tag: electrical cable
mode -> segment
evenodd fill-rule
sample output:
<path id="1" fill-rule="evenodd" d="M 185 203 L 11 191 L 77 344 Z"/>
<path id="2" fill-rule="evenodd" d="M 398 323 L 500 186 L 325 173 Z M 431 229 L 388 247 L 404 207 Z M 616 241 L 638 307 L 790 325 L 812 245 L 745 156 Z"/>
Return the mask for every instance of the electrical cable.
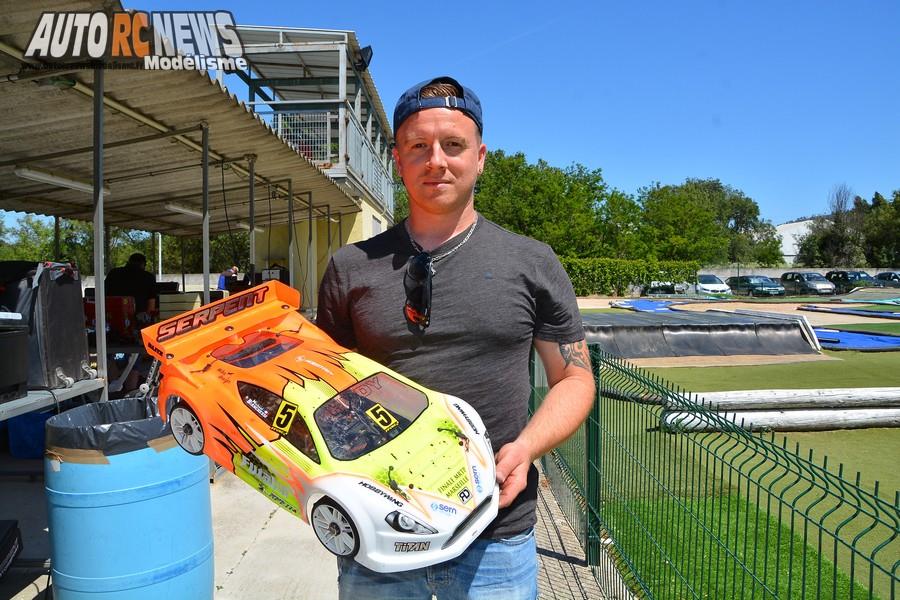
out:
<path id="1" fill-rule="evenodd" d="M 220 163 L 221 179 L 221 189 L 226 225 L 232 253 L 233 265 L 238 265 L 239 257 L 239 253 L 237 249 L 237 244 L 233 235 L 229 218 L 227 205 L 227 201 L 225 189 L 225 180 L 224 175 L 225 165 L 224 161 Z"/>

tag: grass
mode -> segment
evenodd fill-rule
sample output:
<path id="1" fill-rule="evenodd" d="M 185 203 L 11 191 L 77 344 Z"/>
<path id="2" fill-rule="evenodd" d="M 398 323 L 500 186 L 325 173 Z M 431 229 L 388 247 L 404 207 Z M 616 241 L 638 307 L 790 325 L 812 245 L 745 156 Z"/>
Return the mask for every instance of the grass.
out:
<path id="1" fill-rule="evenodd" d="M 889 334 L 900 335 L 900 321 L 893 323 L 858 323 L 827 326 L 825 328 L 837 329 L 875 333 L 885 333 Z"/>
<path id="2" fill-rule="evenodd" d="M 820 361 L 753 366 L 691 367 L 682 367 L 646 369 L 652 374 L 694 392 L 792 388 L 797 389 L 873 387 L 887 387 L 900 386 L 900 356 L 892 352 L 865 353 L 849 351 L 835 352 L 825 351 L 826 354 L 841 361 Z"/>
<path id="3" fill-rule="evenodd" d="M 885 312 L 900 313 L 900 305 L 873 304 L 875 305 L 851 305 L 852 308 L 860 310 L 864 310 L 878 312 Z"/>
<path id="4" fill-rule="evenodd" d="M 801 467 L 792 460 L 769 462 L 767 444 L 726 434 L 662 435 L 654 432 L 661 408 L 657 406 L 603 399 L 596 424 L 601 433 L 600 472 L 600 497 L 592 501 L 655 597 L 690 597 L 688 589 L 703 590 L 706 598 L 787 597 L 815 597 L 816 581 L 822 581 L 823 598 L 850 598 L 849 574 L 853 571 L 858 585 L 867 586 L 867 557 L 890 533 L 883 524 L 870 531 L 871 519 L 854 513 L 853 503 L 841 500 L 847 490 L 831 486 L 827 497 L 811 490 L 795 475 Z M 866 430 L 788 435 L 786 445 L 790 454 L 800 442 L 799 456 L 808 458 L 808 448 L 815 448 L 814 462 L 820 465 L 823 451 L 855 468 L 863 464 L 879 473 L 890 472 L 900 452 L 900 437 L 892 430 Z M 572 473 L 583 487 L 584 440 L 572 439 L 558 450 L 568 465 L 578 465 Z M 878 552 L 879 564 L 889 566 L 900 547 L 896 540 Z M 874 592 L 884 598 L 890 597 L 890 583 L 883 574 L 875 573 Z M 894 496 L 886 494 L 897 482 L 897 477 L 882 482 L 881 495 L 892 504 Z M 868 598 L 862 586 L 853 586 L 853 598 Z M 846 544 L 859 549 L 852 568 Z M 873 491 L 872 481 L 859 481 L 862 488 Z M 845 468 L 844 478 L 853 483 L 855 475 Z M 782 447 L 782 434 L 774 435 L 775 446 Z M 828 467 L 836 473 L 839 460 L 831 460 Z M 778 595 L 762 594 L 763 584 Z M 840 573 L 832 567 L 836 550 Z M 842 539 L 835 550 L 834 532 Z M 769 439 L 768 433 L 749 437 Z M 830 595 L 836 581 L 837 595 Z"/>
<path id="5" fill-rule="evenodd" d="M 864 587 L 854 582 L 826 558 L 830 550 L 829 545 L 824 544 L 822 554 L 805 542 L 797 527 L 792 531 L 789 525 L 744 499 L 733 494 L 702 498 L 688 497 L 608 503 L 604 512 L 611 527 L 620 531 L 635 530 L 634 535 L 620 535 L 617 539 L 621 549 L 629 556 L 654 598 L 835 598 L 872 598 Z M 686 527 L 671 521 L 686 506 L 690 508 L 690 517 L 684 517 L 684 526 L 693 521 L 704 526 Z M 658 543 L 651 546 L 640 541 L 645 533 L 650 533 Z"/>
<path id="6" fill-rule="evenodd" d="M 662 378 L 695 392 L 736 390 L 743 389 L 783 389 L 865 387 L 883 387 L 900 386 L 900 354 L 893 352 L 866 353 L 856 352 L 825 352 L 831 356 L 839 358 L 841 362 L 832 361 L 756 366 L 654 369 L 650 371 Z M 861 486 L 874 493 L 874 480 L 880 480 L 881 496 L 892 502 L 894 490 L 900 490 L 900 472 L 896 468 L 896 459 L 900 454 L 900 429 L 864 429 L 821 432 L 799 432 L 784 434 L 788 441 L 788 447 L 793 448 L 799 441 L 803 457 L 812 449 L 815 463 L 820 464 L 823 456 L 829 456 L 829 468 L 835 471 L 842 462 L 845 466 L 845 478 L 852 479 L 858 470 L 862 475 Z M 888 332 L 900 333 L 900 324 L 885 324 L 891 328 Z M 867 331 L 876 324 L 866 324 Z M 852 325 L 838 325 L 843 329 Z"/>
<path id="7" fill-rule="evenodd" d="M 659 407 L 604 399 L 597 424 L 602 432 L 601 471 L 605 477 L 599 497 L 590 504 L 598 508 L 654 597 L 701 597 L 706 598 L 777 597 L 868 598 L 868 563 L 858 555 L 852 567 L 843 543 L 852 543 L 866 557 L 884 537 L 881 529 L 866 534 L 868 519 L 854 515 L 851 505 L 836 505 L 833 495 L 827 501 L 805 491 L 793 477 L 777 477 L 784 470 L 767 471 L 748 457 L 761 455 L 725 434 L 681 435 L 652 434 L 659 421 Z M 741 367 L 656 369 L 654 374 L 690 389 L 746 389 L 805 387 L 855 387 L 899 384 L 896 353 L 833 353 L 841 361 Z M 854 483 L 857 470 L 861 471 L 860 487 L 874 493 L 874 477 L 880 478 L 879 495 L 892 505 L 894 490 L 900 489 L 900 470 L 896 469 L 896 457 L 900 455 L 900 431 L 888 429 L 865 430 L 777 434 L 774 441 L 792 451 L 799 445 L 799 455 L 821 465 L 824 454 L 829 457 L 827 467 L 835 473 L 842 462 L 844 479 Z M 568 464 L 580 466 L 573 473 L 583 486 L 585 445 L 580 433 L 559 449 Z M 884 599 L 891 597 L 890 581 L 876 572 L 873 593 Z M 878 552 L 878 564 L 889 565 L 900 548 L 896 540 Z M 818 540 L 819 524 L 827 531 L 841 531 L 836 571 L 833 564 L 834 540 L 827 532 Z M 711 490 L 705 488 L 709 476 L 721 482 Z M 810 519 L 805 541 L 803 514 Z M 779 498 L 784 498 L 783 513 L 778 514 Z M 750 561 L 748 571 L 739 566 Z M 727 551 L 716 540 L 725 541 Z M 763 494 L 757 505 L 758 490 Z M 820 580 L 822 595 L 817 595 Z"/>

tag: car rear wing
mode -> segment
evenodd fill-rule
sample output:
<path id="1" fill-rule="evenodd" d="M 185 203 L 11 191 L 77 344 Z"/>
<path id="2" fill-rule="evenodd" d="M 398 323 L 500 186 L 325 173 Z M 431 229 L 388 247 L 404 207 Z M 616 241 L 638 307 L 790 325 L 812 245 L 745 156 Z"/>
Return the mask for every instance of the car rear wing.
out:
<path id="1" fill-rule="evenodd" d="M 300 293 L 295 289 L 277 281 L 273 280 L 231 296 L 142 329 L 141 333 L 146 350 L 152 356 L 165 364 L 173 360 L 182 358 L 244 331 L 258 328 L 259 324 L 297 310 L 300 305 Z"/>

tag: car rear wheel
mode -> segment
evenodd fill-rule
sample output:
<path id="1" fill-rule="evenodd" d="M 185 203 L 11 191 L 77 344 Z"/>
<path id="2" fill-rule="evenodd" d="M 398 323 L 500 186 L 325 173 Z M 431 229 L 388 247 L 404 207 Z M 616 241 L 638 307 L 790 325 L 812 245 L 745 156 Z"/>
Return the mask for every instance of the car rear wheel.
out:
<path id="1" fill-rule="evenodd" d="M 173 408 L 169 417 L 169 422 L 176 441 L 184 450 L 193 455 L 202 455 L 205 444 L 205 434 L 201 423 L 195 413 L 183 400 L 179 400 Z"/>
<path id="2" fill-rule="evenodd" d="M 329 498 L 323 498 L 312 508 L 310 520 L 316 535 L 321 543 L 331 552 L 339 557 L 351 558 L 356 555 L 359 549 L 359 537 L 356 527 L 345 511 Z"/>

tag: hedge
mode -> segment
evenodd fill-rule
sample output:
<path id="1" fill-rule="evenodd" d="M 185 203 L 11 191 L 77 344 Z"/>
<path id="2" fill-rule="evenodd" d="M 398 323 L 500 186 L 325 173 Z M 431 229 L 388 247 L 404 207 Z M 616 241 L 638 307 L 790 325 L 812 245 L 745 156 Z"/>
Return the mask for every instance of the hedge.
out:
<path id="1" fill-rule="evenodd" d="M 648 285 L 651 281 L 690 282 L 696 281 L 696 274 L 700 267 L 700 263 L 695 261 L 656 261 L 595 258 L 560 258 L 563 266 L 569 275 L 578 296 L 585 296 L 593 294 L 627 296 L 630 287 Z"/>

